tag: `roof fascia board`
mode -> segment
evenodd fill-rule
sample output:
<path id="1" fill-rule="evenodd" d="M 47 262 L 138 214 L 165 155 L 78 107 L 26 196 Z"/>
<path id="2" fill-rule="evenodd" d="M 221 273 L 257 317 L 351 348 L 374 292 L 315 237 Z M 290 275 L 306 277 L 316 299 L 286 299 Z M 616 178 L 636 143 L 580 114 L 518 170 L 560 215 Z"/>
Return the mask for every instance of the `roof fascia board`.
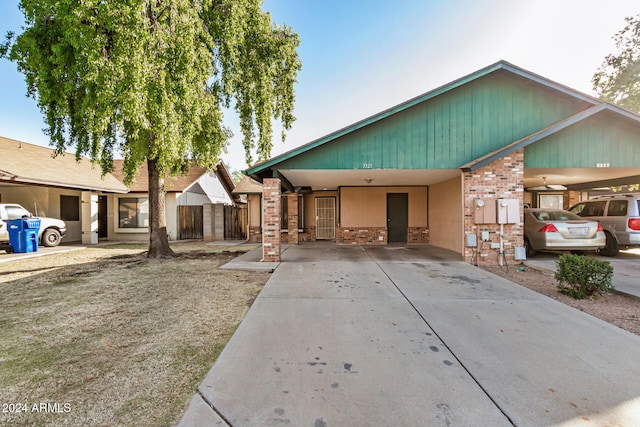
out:
<path id="1" fill-rule="evenodd" d="M 233 199 L 233 195 L 232 193 L 235 188 L 235 184 L 229 171 L 225 165 L 221 160 L 215 168 L 215 173 L 217 177 L 225 189 L 229 197 Z"/>
<path id="2" fill-rule="evenodd" d="M 507 62 L 502 61 L 502 68 L 521 77 L 550 88 L 578 99 L 595 105 L 601 103 L 602 101 L 592 96 L 583 93 L 534 73 L 525 70 Z"/>
<path id="3" fill-rule="evenodd" d="M 500 149 L 490 153 L 462 166 L 460 169 L 464 172 L 474 171 L 504 156 L 541 140 L 549 136 L 575 124 L 608 108 L 608 104 L 602 103 L 588 108 L 580 112 L 561 121 L 551 125 L 539 131 L 514 142 Z"/>

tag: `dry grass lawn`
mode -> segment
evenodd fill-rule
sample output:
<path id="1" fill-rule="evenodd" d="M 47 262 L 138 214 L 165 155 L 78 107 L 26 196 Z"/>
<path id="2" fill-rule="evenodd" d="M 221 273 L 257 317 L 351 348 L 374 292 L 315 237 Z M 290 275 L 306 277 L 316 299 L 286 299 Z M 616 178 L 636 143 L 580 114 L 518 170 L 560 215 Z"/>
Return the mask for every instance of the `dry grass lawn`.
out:
<path id="1" fill-rule="evenodd" d="M 179 420 L 189 400 L 268 278 L 269 274 L 219 270 L 218 266 L 236 256 L 228 252 L 229 248 L 194 244 L 179 244 L 172 247 L 181 256 L 170 260 L 151 260 L 143 256 L 145 245 L 123 245 L 98 247 L 0 264 L 0 405 L 0 425 L 51 426 L 67 425 L 72 426 L 173 425 Z"/>

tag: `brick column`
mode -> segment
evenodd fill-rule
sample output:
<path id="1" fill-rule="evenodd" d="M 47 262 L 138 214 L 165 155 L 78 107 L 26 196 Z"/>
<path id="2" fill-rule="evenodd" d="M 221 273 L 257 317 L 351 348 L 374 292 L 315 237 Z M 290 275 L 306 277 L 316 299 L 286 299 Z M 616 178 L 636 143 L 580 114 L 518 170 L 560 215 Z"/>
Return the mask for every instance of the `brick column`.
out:
<path id="1" fill-rule="evenodd" d="M 563 194 L 563 209 L 567 210 L 570 207 L 579 202 L 580 202 L 580 192 L 578 191 L 573 191 L 569 190 L 571 191 L 565 191 Z"/>
<path id="2" fill-rule="evenodd" d="M 298 208 L 299 198 L 297 193 L 290 193 L 287 198 L 288 204 L 288 243 L 296 245 L 299 244 L 298 230 L 299 230 Z"/>
<path id="3" fill-rule="evenodd" d="M 267 262 L 280 262 L 281 242 L 281 201 L 280 190 L 281 184 L 280 179 L 274 178 L 265 178 L 263 182 L 263 257 L 262 261 Z"/>
<path id="4" fill-rule="evenodd" d="M 488 231 L 490 235 L 490 242 L 478 242 L 481 249 L 479 255 L 476 248 L 469 248 L 465 246 L 463 255 L 464 261 L 471 262 L 472 256 L 477 255 L 479 264 L 498 264 L 499 250 L 491 248 L 491 243 L 499 243 L 500 237 L 500 226 L 496 224 L 475 224 L 475 199 L 481 199 L 488 203 L 496 204 L 496 199 L 518 199 L 521 207 L 524 200 L 524 149 L 520 149 L 502 158 L 496 160 L 472 172 L 465 172 L 463 188 L 464 198 L 464 232 L 478 235 L 482 231 Z M 521 208 L 519 223 L 504 225 L 504 246 L 506 250 L 508 262 L 513 262 L 514 247 L 523 246 L 524 233 L 523 220 L 523 213 Z"/>

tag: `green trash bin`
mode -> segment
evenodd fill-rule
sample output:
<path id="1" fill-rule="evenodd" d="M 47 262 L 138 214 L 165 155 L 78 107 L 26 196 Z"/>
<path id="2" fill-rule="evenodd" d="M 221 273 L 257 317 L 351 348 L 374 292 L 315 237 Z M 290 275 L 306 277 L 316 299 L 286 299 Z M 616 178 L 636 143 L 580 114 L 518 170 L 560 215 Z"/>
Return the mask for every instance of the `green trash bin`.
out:
<path id="1" fill-rule="evenodd" d="M 23 218 L 19 219 L 5 220 L 8 229 L 9 239 L 9 243 L 15 253 L 22 253 L 37 252 L 38 248 L 38 234 L 40 226 L 40 219 L 34 218 Z"/>

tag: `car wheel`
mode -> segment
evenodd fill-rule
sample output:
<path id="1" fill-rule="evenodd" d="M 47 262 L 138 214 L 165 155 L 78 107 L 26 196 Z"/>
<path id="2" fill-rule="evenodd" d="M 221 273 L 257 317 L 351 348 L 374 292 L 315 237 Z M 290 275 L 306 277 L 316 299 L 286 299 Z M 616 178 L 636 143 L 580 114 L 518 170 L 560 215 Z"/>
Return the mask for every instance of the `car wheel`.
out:
<path id="1" fill-rule="evenodd" d="M 619 252 L 619 246 L 617 240 L 609 232 L 605 232 L 606 239 L 606 243 L 605 247 L 600 250 L 600 254 L 604 256 L 611 257 L 616 256 Z"/>
<path id="2" fill-rule="evenodd" d="M 43 232 L 42 238 L 42 242 L 43 246 L 50 247 L 54 247 L 59 245 L 61 241 L 61 235 L 59 231 L 55 229 L 48 229 Z"/>
<path id="3" fill-rule="evenodd" d="M 527 237 L 525 237 L 524 240 L 525 253 L 527 258 L 534 257 L 536 254 L 536 252 L 531 245 Z"/>
<path id="4" fill-rule="evenodd" d="M 5 252 L 8 254 L 13 254 L 14 252 L 14 250 L 12 246 L 8 245 L 7 245 L 5 249 Z"/>

